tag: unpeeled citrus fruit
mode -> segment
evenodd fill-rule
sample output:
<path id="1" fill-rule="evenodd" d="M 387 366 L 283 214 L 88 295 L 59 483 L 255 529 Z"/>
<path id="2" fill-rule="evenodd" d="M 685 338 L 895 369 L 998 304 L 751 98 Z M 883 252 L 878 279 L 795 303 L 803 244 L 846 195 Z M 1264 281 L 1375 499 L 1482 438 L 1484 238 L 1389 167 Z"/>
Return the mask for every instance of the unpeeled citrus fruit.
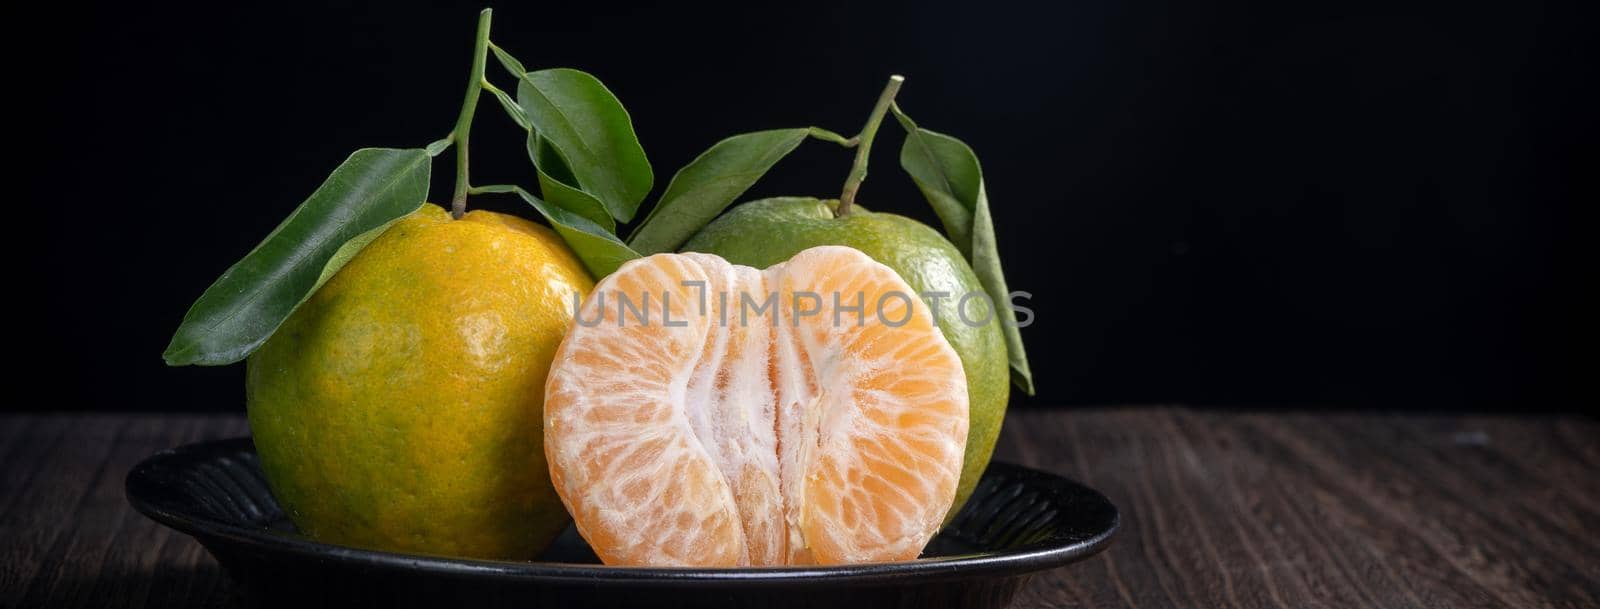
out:
<path id="1" fill-rule="evenodd" d="M 514 216 L 476 210 L 455 221 L 438 206 L 428 205 L 395 223 L 363 249 L 307 301 L 248 360 L 246 389 L 250 424 L 266 477 L 276 498 L 299 529 L 316 540 L 377 549 L 490 558 L 532 559 L 568 522 L 549 481 L 542 446 L 542 385 L 560 340 L 572 321 L 574 295 L 586 294 L 593 284 L 577 258 L 551 230 Z"/>
<path id="2" fill-rule="evenodd" d="M 545 393 L 545 446 L 553 483 L 584 537 L 606 564 L 676 566 L 837 564 L 914 559 L 937 530 L 956 494 L 968 429 L 968 393 L 961 362 L 913 291 L 894 271 L 850 247 L 811 248 L 765 270 L 735 265 L 709 254 L 660 254 L 630 262 L 601 282 L 583 306 L 556 355 Z"/>

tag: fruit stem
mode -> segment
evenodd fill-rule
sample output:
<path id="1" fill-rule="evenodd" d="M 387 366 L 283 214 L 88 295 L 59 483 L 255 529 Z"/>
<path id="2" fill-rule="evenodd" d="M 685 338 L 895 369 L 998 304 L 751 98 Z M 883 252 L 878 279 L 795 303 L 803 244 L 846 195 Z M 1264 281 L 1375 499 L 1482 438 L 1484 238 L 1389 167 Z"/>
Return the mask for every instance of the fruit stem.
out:
<path id="1" fill-rule="evenodd" d="M 471 72 L 463 105 L 451 135 L 457 150 L 456 177 L 451 205 L 452 215 L 456 220 L 464 216 L 467 197 L 470 186 L 468 170 L 468 144 L 471 125 L 482 89 L 484 78 L 492 12 L 489 7 L 480 12 L 472 59 Z"/>
<path id="2" fill-rule="evenodd" d="M 845 183 L 835 213 L 835 217 L 846 215 L 851 211 L 857 192 L 867 176 L 868 160 L 875 135 L 904 80 L 904 76 L 892 75 L 889 79 L 861 132 L 854 139 L 858 141 L 858 148 L 854 163 Z"/>

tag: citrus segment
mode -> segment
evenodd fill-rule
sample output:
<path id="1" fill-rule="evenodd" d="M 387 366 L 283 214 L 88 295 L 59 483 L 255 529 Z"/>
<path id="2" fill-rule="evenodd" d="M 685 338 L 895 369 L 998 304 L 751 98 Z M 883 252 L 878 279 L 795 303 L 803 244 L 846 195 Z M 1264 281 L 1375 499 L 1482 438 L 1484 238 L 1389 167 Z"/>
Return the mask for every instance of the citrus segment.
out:
<path id="1" fill-rule="evenodd" d="M 710 566 L 852 563 L 916 558 L 954 500 L 967 432 L 967 388 L 960 361 L 910 287 L 893 271 L 850 247 L 819 247 L 763 271 L 731 264 L 708 254 L 662 254 L 630 262 L 602 282 L 583 306 L 556 356 L 546 389 L 546 450 L 555 487 L 595 552 L 608 564 Z"/>

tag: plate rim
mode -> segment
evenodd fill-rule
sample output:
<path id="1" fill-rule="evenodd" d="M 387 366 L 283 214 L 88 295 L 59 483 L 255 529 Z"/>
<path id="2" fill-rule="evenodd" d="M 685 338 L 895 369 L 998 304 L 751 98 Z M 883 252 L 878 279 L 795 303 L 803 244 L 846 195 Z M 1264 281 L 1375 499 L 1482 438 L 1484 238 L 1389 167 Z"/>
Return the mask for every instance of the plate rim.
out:
<path id="1" fill-rule="evenodd" d="M 125 477 L 125 496 L 136 510 L 160 524 L 195 538 L 215 555 L 214 538 L 268 552 L 371 569 L 418 571 L 458 578 L 508 580 L 563 584 L 602 584 L 739 587 L 771 585 L 786 586 L 801 582 L 827 582 L 833 584 L 866 584 L 959 579 L 991 575 L 1020 575 L 1082 561 L 1106 549 L 1121 529 L 1121 511 L 1100 491 L 1058 474 L 997 460 L 989 465 L 1046 479 L 1054 486 L 1076 486 L 1110 510 L 1109 526 L 1089 538 L 1062 543 L 1050 537 L 1015 549 L 900 561 L 826 566 L 794 566 L 729 568 L 612 566 L 599 564 L 501 560 L 400 553 L 323 543 L 295 534 L 252 527 L 175 511 L 148 496 L 160 483 L 152 479 L 152 470 L 172 462 L 199 457 L 216 458 L 220 453 L 244 450 L 255 452 L 252 437 L 244 436 L 190 443 L 155 453 L 138 462 Z"/>

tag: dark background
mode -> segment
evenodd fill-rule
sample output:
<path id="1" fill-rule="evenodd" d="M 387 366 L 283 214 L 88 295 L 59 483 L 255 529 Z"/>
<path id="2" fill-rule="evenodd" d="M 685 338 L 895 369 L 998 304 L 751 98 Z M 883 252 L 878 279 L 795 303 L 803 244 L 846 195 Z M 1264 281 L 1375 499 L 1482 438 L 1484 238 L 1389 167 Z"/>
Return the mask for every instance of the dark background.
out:
<path id="1" fill-rule="evenodd" d="M 1454 409 L 1560 410 L 1594 400 L 1593 386 L 1580 386 L 1575 363 L 1577 300 L 1578 207 L 1595 205 L 1594 24 L 1562 6 L 1537 3 L 1171 2 L 1092 0 L 1044 5 L 991 2 L 636 8 L 610 3 L 509 3 L 496 8 L 494 39 L 532 67 L 574 66 L 597 74 L 623 99 L 657 173 L 657 193 L 672 173 L 711 143 L 734 132 L 811 124 L 853 134 L 890 72 L 908 76 L 900 104 L 925 126 L 962 137 L 982 158 L 1010 285 L 1032 293 L 1037 323 L 1024 332 L 1040 392 L 1031 405 L 1184 401 L 1204 405 Z M 419 147 L 449 131 L 461 100 L 477 5 L 169 6 L 153 2 L 51 8 L 11 23 L 48 42 L 29 46 L 12 95 L 41 108 L 13 115 L 14 133 L 28 141 L 22 196 L 13 230 L 44 242 L 23 259 L 42 295 L 20 325 L 59 388 L 50 401 L 23 403 L 25 409 L 242 410 L 242 366 L 168 369 L 159 356 L 187 306 L 213 279 L 270 231 L 349 151 L 366 146 Z M 748 195 L 835 195 L 851 161 L 849 151 L 809 142 Z M 531 183 L 519 133 L 486 95 L 474 132 L 474 181 Z M 881 137 L 863 204 L 933 222 L 934 216 L 895 163 L 901 135 L 891 120 Z M 435 166 L 434 200 L 447 199 L 451 174 L 447 160 Z M 483 197 L 473 205 L 521 211 L 520 204 Z M 513 84 L 491 64 L 492 80 Z"/>

